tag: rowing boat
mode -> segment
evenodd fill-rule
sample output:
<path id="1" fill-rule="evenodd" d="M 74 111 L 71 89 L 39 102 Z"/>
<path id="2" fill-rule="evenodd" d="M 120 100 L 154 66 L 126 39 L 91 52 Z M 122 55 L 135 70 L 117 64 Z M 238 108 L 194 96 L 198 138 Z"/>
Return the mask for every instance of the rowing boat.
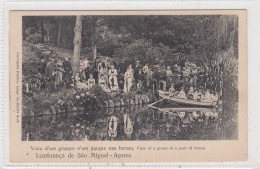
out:
<path id="1" fill-rule="evenodd" d="M 159 96 L 164 99 L 172 101 L 176 103 L 188 105 L 199 106 L 212 107 L 216 105 L 216 102 L 205 102 L 197 101 L 190 99 L 185 99 L 179 98 L 175 96 L 169 96 L 168 92 L 162 91 L 163 90 L 158 90 Z"/>

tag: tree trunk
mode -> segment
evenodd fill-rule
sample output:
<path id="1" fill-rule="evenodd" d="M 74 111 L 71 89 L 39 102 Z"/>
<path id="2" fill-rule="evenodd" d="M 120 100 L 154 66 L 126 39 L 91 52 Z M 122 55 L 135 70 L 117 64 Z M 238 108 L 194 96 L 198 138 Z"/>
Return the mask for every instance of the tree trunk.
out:
<path id="1" fill-rule="evenodd" d="M 95 61 L 97 56 L 97 49 L 96 44 L 93 40 L 92 45 L 92 49 L 93 59 L 91 60 Z"/>
<path id="2" fill-rule="evenodd" d="M 45 34 L 44 29 L 44 24 L 45 20 L 46 19 L 42 18 L 41 25 L 41 36 L 42 34 L 41 40 L 43 44 L 44 42 L 44 38 Z"/>
<path id="3" fill-rule="evenodd" d="M 61 35 L 61 23 L 59 19 L 58 21 L 58 31 L 57 42 L 57 46 L 60 47 Z"/>
<path id="4" fill-rule="evenodd" d="M 23 17 L 22 24 L 22 32 L 23 40 L 26 40 L 26 31 L 28 22 L 27 19 L 28 21 L 27 17 Z"/>
<path id="5" fill-rule="evenodd" d="M 73 75 L 74 75 L 79 72 L 80 56 L 80 51 L 82 40 L 81 34 L 82 32 L 82 16 L 78 15 L 76 17 L 76 22 L 74 30 L 74 50 L 73 54 L 72 63 Z"/>
<path id="6" fill-rule="evenodd" d="M 51 41 L 50 40 L 50 22 L 47 22 L 47 42 Z"/>

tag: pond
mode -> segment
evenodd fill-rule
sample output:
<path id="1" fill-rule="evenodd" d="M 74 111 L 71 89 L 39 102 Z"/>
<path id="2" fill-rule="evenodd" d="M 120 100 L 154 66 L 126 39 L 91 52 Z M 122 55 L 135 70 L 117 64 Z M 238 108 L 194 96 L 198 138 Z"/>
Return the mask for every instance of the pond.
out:
<path id="1" fill-rule="evenodd" d="M 208 108 L 190 107 L 174 104 L 162 103 L 155 105 L 160 109 L 151 108 L 147 105 L 132 106 L 117 108 L 108 108 L 86 113 L 82 111 L 52 115 L 43 115 L 35 117 L 24 117 L 22 125 L 22 141 L 58 141 L 62 140 L 66 141 L 95 140 L 176 140 L 233 140 L 238 138 L 237 123 L 237 107 L 236 100 L 227 100 L 215 108 Z"/>

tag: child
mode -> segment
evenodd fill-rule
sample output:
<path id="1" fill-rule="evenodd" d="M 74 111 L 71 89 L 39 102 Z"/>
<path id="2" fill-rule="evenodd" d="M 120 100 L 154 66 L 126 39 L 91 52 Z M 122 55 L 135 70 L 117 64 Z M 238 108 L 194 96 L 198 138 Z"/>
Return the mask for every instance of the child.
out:
<path id="1" fill-rule="evenodd" d="M 217 102 L 218 100 L 218 93 L 215 93 L 215 96 L 212 92 L 211 96 L 211 100 L 214 102 Z"/>
<path id="2" fill-rule="evenodd" d="M 90 78 L 88 80 L 88 87 L 91 88 L 95 85 L 95 79 L 93 78 L 93 74 L 90 74 Z"/>
<path id="3" fill-rule="evenodd" d="M 105 75 L 101 75 L 100 79 L 99 80 L 99 84 L 103 91 L 107 92 L 111 92 L 111 91 L 107 85 L 106 80 L 104 76 Z"/>
<path id="4" fill-rule="evenodd" d="M 171 86 L 169 90 L 169 95 L 172 96 L 176 94 L 176 90 L 175 89 L 174 84 L 171 84 Z"/>
<path id="5" fill-rule="evenodd" d="M 183 87 L 182 87 L 180 92 L 178 93 L 178 97 L 184 99 L 186 99 L 186 94 Z"/>
<path id="6" fill-rule="evenodd" d="M 190 87 L 190 89 L 188 93 L 188 98 L 192 99 L 193 97 L 194 90 L 193 87 Z"/>
<path id="7" fill-rule="evenodd" d="M 143 85 L 141 79 L 138 79 L 137 86 L 137 92 L 142 92 Z"/>

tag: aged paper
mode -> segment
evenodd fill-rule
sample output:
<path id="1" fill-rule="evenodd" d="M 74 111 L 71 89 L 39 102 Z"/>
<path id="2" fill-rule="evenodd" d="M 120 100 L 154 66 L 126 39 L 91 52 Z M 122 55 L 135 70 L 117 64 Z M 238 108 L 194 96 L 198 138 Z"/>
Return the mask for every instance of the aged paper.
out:
<path id="1" fill-rule="evenodd" d="M 9 69 L 10 87 L 10 159 L 12 163 L 134 163 L 157 162 L 209 162 L 242 161 L 247 160 L 247 65 L 246 10 L 185 10 L 183 11 L 10 11 L 9 33 L 10 41 Z"/>

